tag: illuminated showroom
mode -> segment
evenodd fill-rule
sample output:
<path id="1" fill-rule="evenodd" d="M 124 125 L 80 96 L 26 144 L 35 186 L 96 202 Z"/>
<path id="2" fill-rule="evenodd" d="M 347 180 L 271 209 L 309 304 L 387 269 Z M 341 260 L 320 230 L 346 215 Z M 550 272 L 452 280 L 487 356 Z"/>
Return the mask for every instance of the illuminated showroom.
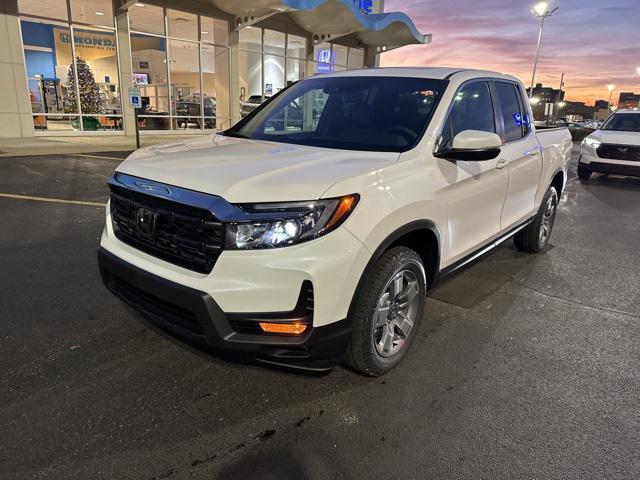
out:
<path id="1" fill-rule="evenodd" d="M 128 104 L 130 87 L 139 88 L 141 100 L 138 123 L 141 132 L 194 133 L 225 129 L 288 85 L 307 76 L 348 69 L 375 67 L 380 53 L 410 44 L 429 43 L 432 37 L 419 33 L 410 18 L 400 12 L 384 12 L 383 1 L 359 0 L 187 0 L 128 1 L 114 0 L 4 0 L 0 12 L 0 31 L 9 41 L 0 48 L 0 120 L 3 126 L 0 136 L 15 137 L 75 135 L 135 135 L 134 109 Z"/>

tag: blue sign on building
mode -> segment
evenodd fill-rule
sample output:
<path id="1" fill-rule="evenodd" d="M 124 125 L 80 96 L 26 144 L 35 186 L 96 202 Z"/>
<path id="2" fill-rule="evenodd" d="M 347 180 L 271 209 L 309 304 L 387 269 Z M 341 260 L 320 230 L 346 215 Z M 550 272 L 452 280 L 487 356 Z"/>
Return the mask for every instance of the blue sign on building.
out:
<path id="1" fill-rule="evenodd" d="M 317 61 L 316 68 L 317 73 L 327 73 L 333 71 L 335 67 L 336 52 L 333 52 L 329 49 L 318 50 L 316 61 Z"/>
<path id="2" fill-rule="evenodd" d="M 358 6 L 358 7 L 363 13 L 367 13 L 368 14 L 372 13 L 373 7 L 373 0 L 353 0 Z"/>

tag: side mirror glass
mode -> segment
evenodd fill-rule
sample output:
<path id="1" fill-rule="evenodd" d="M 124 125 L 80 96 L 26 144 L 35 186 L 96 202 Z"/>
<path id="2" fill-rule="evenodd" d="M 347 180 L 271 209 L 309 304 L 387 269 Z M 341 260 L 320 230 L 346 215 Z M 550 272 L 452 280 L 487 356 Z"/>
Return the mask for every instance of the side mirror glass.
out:
<path id="1" fill-rule="evenodd" d="M 501 138 L 497 134 L 489 132 L 474 130 L 466 130 L 457 134 L 454 138 L 451 147 L 434 153 L 436 157 L 452 160 L 471 161 L 484 161 L 494 159 L 500 154 L 500 148 L 502 144 Z"/>

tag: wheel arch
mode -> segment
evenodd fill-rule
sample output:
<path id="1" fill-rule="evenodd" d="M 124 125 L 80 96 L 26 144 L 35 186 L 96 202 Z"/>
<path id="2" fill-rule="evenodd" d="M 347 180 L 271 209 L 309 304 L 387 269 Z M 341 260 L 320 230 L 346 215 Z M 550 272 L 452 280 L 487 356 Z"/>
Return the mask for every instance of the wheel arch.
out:
<path id="1" fill-rule="evenodd" d="M 440 270 L 441 246 L 441 237 L 440 232 L 436 224 L 430 220 L 417 220 L 404 225 L 395 230 L 384 239 L 374 251 L 359 280 L 349 307 L 349 317 L 353 313 L 357 299 L 365 281 L 377 262 L 388 249 L 398 246 L 405 246 L 416 251 L 421 258 L 425 267 L 427 290 L 431 288 L 435 283 Z"/>
<path id="2" fill-rule="evenodd" d="M 557 169 L 554 173 L 551 180 L 550 185 L 551 186 L 555 187 L 558 193 L 559 197 L 561 197 L 563 192 L 566 185 L 566 172 L 562 169 Z"/>

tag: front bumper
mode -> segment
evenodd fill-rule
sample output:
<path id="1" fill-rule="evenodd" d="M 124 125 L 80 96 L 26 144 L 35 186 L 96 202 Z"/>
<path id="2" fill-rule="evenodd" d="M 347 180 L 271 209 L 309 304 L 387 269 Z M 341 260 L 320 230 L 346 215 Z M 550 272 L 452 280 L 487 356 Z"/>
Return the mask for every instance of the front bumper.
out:
<path id="1" fill-rule="evenodd" d="M 118 297 L 131 306 L 144 317 L 159 326 L 191 341 L 214 349 L 242 353 L 268 363 L 310 370 L 324 370 L 332 368 L 339 362 L 347 346 L 351 333 L 351 325 L 347 319 L 320 327 L 312 327 L 299 337 L 276 336 L 261 333 L 256 329 L 255 333 L 239 333 L 237 325 L 256 325 L 262 319 L 270 321 L 285 320 L 299 320 L 309 312 L 301 308 L 300 300 L 292 311 L 273 313 L 225 313 L 209 294 L 171 281 L 143 270 L 117 257 L 104 248 L 100 248 L 98 254 L 101 276 L 107 288 Z"/>
<path id="2" fill-rule="evenodd" d="M 604 159 L 599 157 L 592 152 L 583 148 L 578 161 L 578 166 L 581 167 L 588 168 L 591 172 L 632 176 L 640 176 L 640 162 L 635 161 L 608 159 Z"/>

